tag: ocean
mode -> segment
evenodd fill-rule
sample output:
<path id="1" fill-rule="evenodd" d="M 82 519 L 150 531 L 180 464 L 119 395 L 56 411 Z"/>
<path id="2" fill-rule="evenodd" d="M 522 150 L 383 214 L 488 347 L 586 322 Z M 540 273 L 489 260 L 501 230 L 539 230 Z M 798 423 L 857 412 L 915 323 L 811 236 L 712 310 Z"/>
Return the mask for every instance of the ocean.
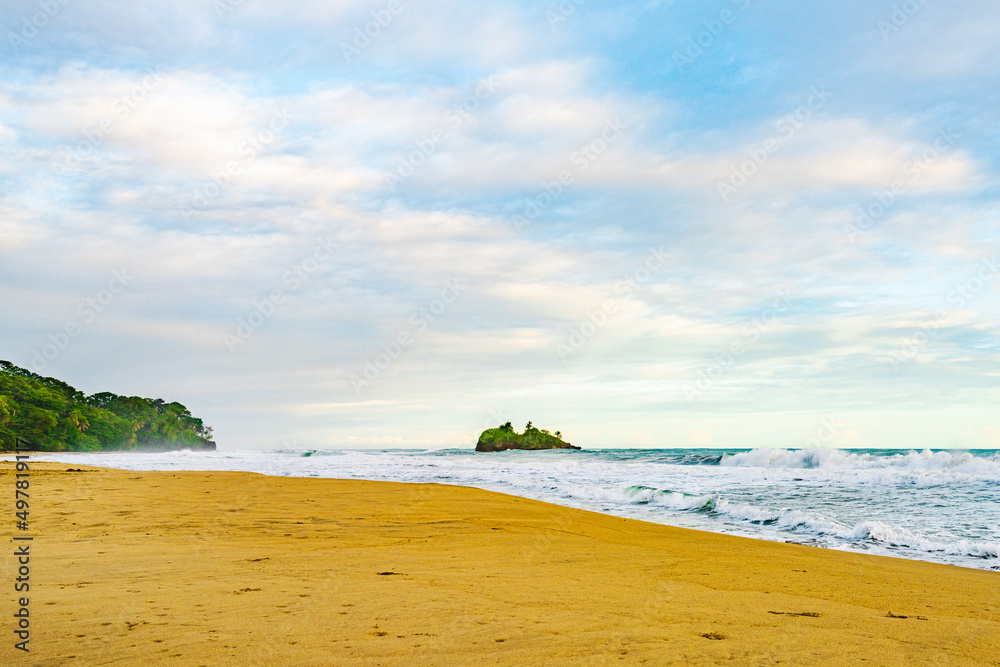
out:
<path id="1" fill-rule="evenodd" d="M 59 453 L 46 456 L 46 460 L 140 471 L 153 470 L 248 471 L 272 475 L 449 484 L 476 487 L 578 508 L 676 526 L 763 539 L 1000 571 L 1000 450 L 902 450 L 770 449 L 736 450 L 697 449 L 475 452 L 466 448 L 436 450 L 394 450 L 240 451 L 144 453 Z"/>

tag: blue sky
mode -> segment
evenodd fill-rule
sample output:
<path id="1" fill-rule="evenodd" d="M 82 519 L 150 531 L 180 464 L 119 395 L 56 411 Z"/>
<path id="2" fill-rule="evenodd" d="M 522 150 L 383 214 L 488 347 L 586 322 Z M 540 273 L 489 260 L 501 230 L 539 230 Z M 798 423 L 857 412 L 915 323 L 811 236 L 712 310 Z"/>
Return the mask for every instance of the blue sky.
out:
<path id="1" fill-rule="evenodd" d="M 292 2 L 279 7 L 257 0 L 140 2 L 5 1 L 0 11 L 0 357 L 92 392 L 107 390 L 180 400 L 215 428 L 220 447 L 468 447 L 483 427 L 505 420 L 557 428 L 583 447 L 1000 447 L 1000 307 L 997 259 L 1000 18 L 987 2 L 618 2 Z"/>

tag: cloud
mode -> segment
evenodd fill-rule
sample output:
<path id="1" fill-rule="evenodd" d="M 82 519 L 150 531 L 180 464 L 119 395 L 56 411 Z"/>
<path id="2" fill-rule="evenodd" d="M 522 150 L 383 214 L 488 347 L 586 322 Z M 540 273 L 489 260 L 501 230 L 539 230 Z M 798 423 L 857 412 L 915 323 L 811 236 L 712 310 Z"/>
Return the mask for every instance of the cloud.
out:
<path id="1" fill-rule="evenodd" d="M 181 397 L 230 443 L 266 446 L 290 439 L 306 444 L 425 445 L 475 430 L 489 411 L 505 406 L 520 418 L 580 424 L 581 445 L 801 443 L 802 426 L 792 413 L 942 409 L 992 401 L 996 366 L 996 283 L 986 285 L 961 308 L 948 307 L 948 295 L 995 252 L 995 99 L 989 88 L 992 23 L 968 32 L 967 48 L 946 49 L 977 15 L 969 4 L 953 19 L 928 10 L 888 42 L 857 41 L 875 29 L 874 10 L 855 5 L 830 25 L 832 47 L 817 45 L 795 56 L 762 35 L 800 35 L 803 26 L 767 10 L 749 14 L 685 75 L 665 75 L 656 48 L 706 19 L 697 8 L 637 3 L 616 19 L 587 5 L 553 31 L 536 5 L 404 5 L 355 59 L 340 51 L 384 4 L 303 2 L 284 8 L 247 0 L 219 17 L 209 3 L 71 4 L 0 70 L 0 286 L 8 316 L 0 327 L 4 356 L 22 364 L 106 282 L 111 271 L 127 268 L 137 279 L 48 369 L 90 391 L 109 389 Z M 949 324 L 897 372 L 885 359 L 944 306 Z M 350 380 L 403 332 L 414 339 L 359 395 Z M 830 79 L 833 96 L 788 133 L 787 115 L 806 103 L 814 82 Z M 773 136 L 782 143 L 737 186 L 731 180 Z M 933 18 L 943 53 L 917 52 L 914 40 Z M 462 295 L 439 314 L 430 313 L 447 280 L 461 283 Z M 725 367 L 695 401 L 684 390 L 719 363 Z M 9 2 L 1 16 L 9 27 L 36 4 Z M 888 433 L 859 418 L 856 431 L 872 446 Z M 792 306 L 761 326 L 780 291 L 789 293 Z M 225 341 L 250 319 L 261 322 L 232 349 Z M 824 22 L 830 13 L 799 8 L 805 26 Z M 642 273 L 652 250 L 664 256 L 661 269 Z M 575 334 L 583 342 L 567 357 L 558 351 Z M 904 418 L 893 417 L 900 430 L 927 439 Z M 853 237 L 844 231 L 867 214 L 871 220 Z M 731 364 L 724 360 L 735 342 L 746 348 Z M 940 149 L 933 145 L 950 129 L 958 136 Z M 978 429 L 991 424 L 979 413 L 967 417 Z M 736 190 L 721 198 L 720 181 Z"/>

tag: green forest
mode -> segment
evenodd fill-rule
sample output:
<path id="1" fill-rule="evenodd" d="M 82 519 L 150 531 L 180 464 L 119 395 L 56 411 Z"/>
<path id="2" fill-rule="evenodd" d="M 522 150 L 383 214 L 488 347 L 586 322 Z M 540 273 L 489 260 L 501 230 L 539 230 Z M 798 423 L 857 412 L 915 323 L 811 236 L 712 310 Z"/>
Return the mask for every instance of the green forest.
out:
<path id="1" fill-rule="evenodd" d="M 192 416 L 184 405 L 159 399 L 121 396 L 106 391 L 88 396 L 60 380 L 44 377 L 6 361 L 0 361 L 0 449 L 11 450 L 16 447 L 15 439 L 25 440 L 33 451 L 66 451 L 207 449 L 215 449 L 215 443 L 211 441 L 212 429 L 205 426 L 202 420 Z"/>

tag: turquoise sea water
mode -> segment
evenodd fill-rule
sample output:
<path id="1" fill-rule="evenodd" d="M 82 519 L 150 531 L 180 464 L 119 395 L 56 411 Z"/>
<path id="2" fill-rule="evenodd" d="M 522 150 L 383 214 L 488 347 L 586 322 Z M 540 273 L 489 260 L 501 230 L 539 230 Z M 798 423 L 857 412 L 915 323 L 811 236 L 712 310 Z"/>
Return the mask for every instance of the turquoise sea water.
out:
<path id="1" fill-rule="evenodd" d="M 731 450 L 708 449 L 473 452 L 467 449 L 383 450 L 251 451 L 58 454 L 50 458 L 66 463 L 95 465 L 135 470 L 244 470 L 274 475 L 439 483 L 472 486 L 610 514 L 702 530 L 988 569 L 1000 569 L 1000 451 L 779 449 Z"/>

